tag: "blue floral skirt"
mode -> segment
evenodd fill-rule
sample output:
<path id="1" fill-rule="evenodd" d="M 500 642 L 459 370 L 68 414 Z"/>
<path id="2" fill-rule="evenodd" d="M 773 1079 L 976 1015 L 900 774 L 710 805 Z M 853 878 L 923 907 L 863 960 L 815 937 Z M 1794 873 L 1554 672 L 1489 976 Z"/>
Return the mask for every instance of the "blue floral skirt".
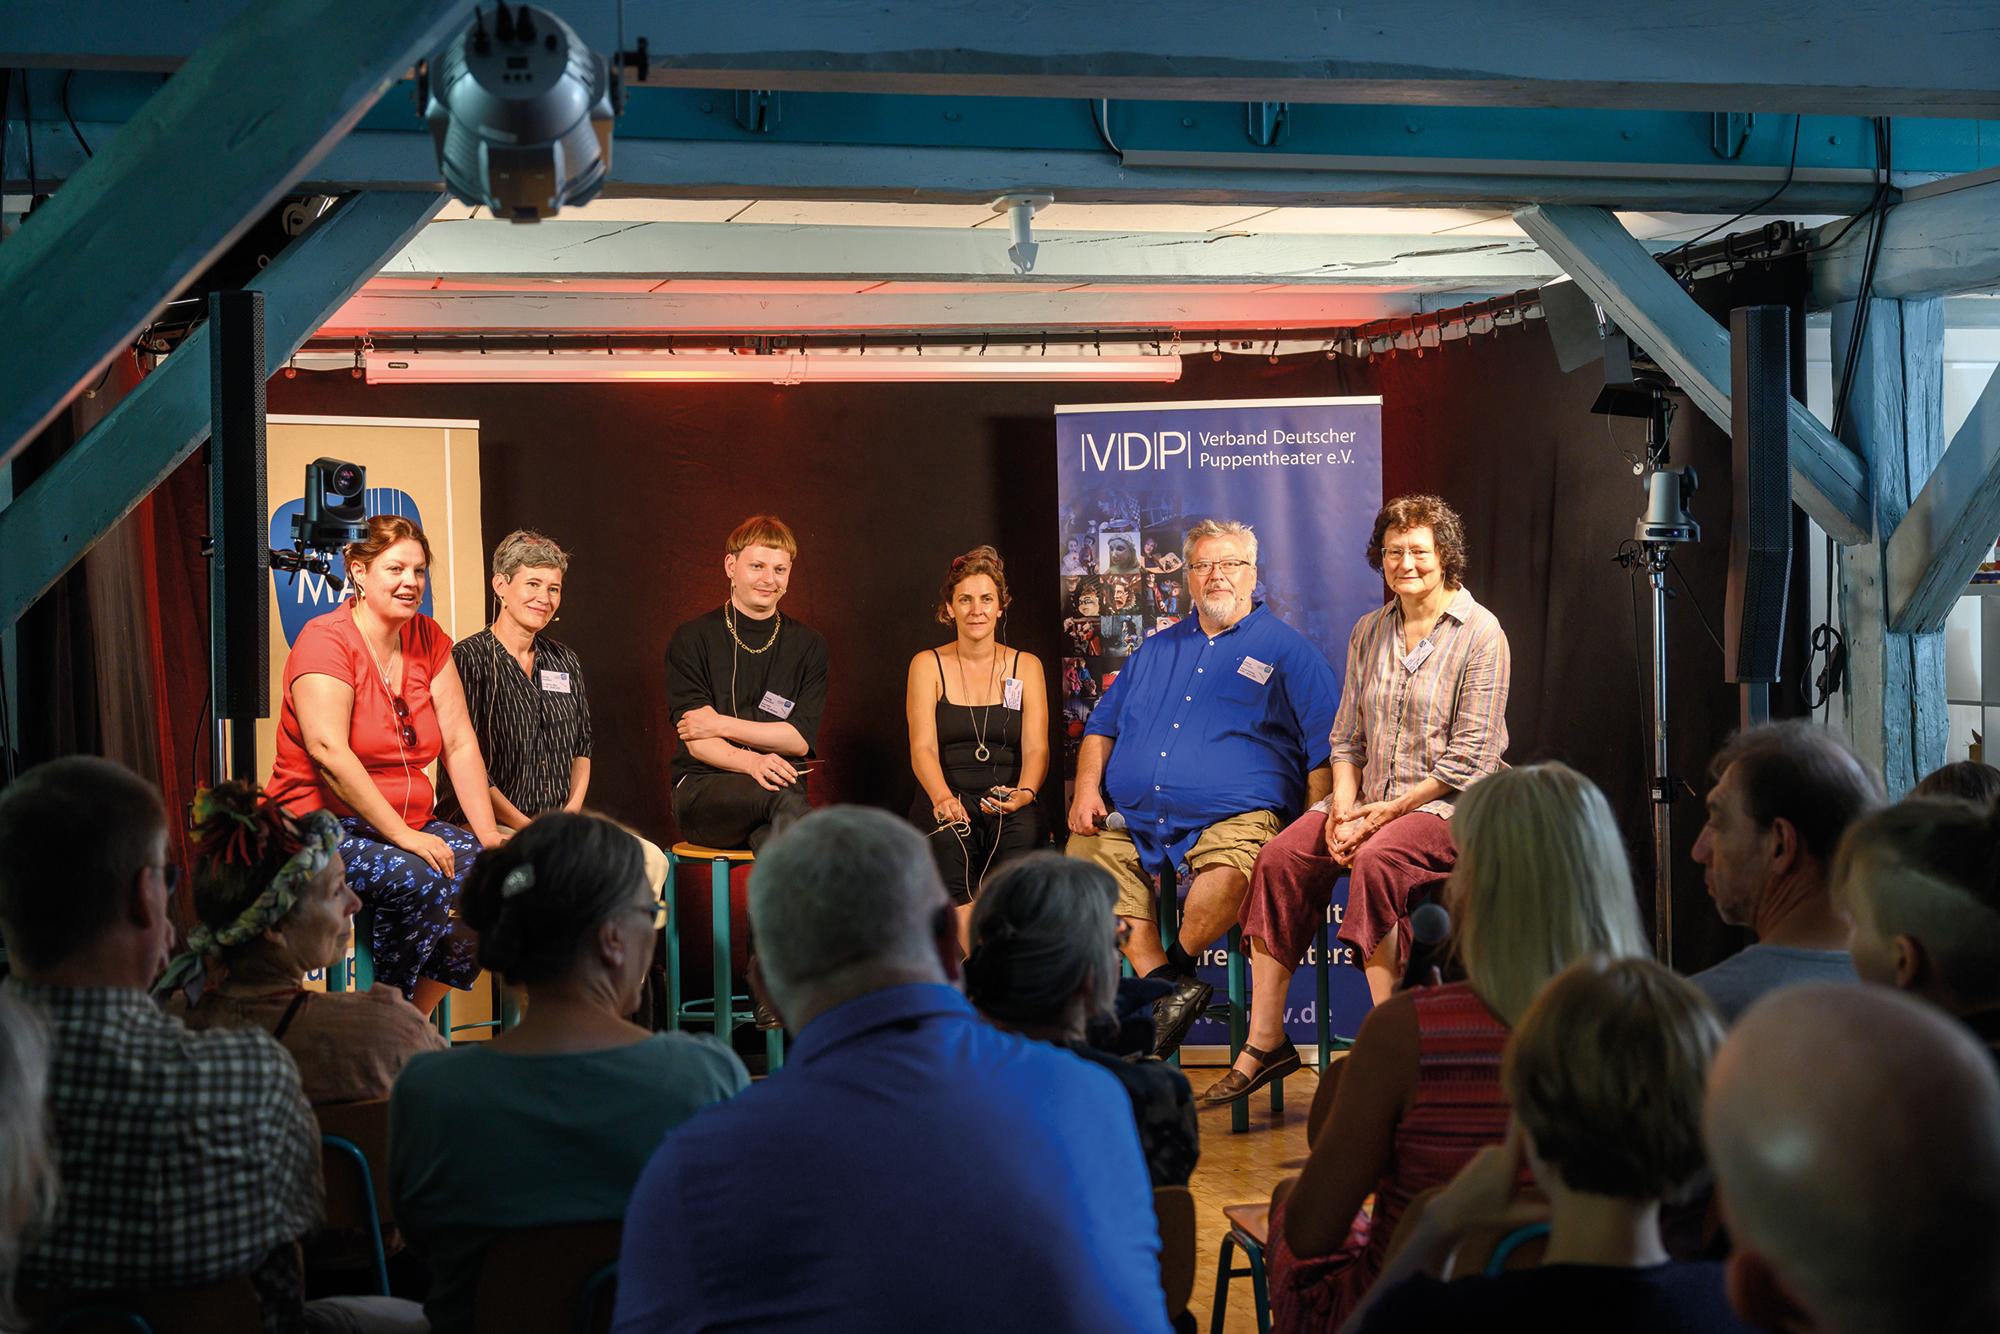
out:
<path id="1" fill-rule="evenodd" d="M 420 830 L 446 842 L 453 851 L 454 875 L 447 879 L 422 859 L 382 840 L 374 827 L 355 817 L 339 820 L 345 835 L 339 846 L 348 884 L 372 915 L 371 947 L 375 980 L 392 984 L 410 996 L 419 978 L 430 978 L 460 989 L 469 987 L 479 974 L 476 935 L 458 919 L 459 893 L 482 847 L 475 836 L 464 829 L 435 819 Z"/>

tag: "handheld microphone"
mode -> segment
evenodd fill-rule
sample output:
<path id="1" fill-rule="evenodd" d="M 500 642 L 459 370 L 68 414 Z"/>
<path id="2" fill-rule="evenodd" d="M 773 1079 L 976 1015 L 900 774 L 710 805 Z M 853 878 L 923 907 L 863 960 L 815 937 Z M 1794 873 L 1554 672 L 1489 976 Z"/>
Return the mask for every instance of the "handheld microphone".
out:
<path id="1" fill-rule="evenodd" d="M 1433 969 L 1448 981 L 1451 922 L 1448 912 L 1434 901 L 1421 904 L 1410 914 L 1409 923 L 1412 941 L 1409 957 L 1401 983 L 1401 989 L 1430 985 Z"/>
<path id="2" fill-rule="evenodd" d="M 1107 812 L 1102 822 L 1102 828 L 1109 830 L 1123 830 L 1127 829 L 1127 823 L 1122 813 L 1114 809 Z"/>

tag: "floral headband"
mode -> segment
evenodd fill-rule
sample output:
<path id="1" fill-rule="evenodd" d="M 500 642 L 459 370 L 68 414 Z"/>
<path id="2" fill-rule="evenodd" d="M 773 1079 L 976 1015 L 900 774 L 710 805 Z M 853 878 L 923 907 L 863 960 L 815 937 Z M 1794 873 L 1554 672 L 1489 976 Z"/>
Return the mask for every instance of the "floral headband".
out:
<path id="1" fill-rule="evenodd" d="M 311 812 L 296 821 L 303 845 L 280 867 L 262 893 L 227 924 L 217 929 L 200 922 L 188 932 L 185 951 L 174 958 L 155 986 L 155 994 L 166 995 L 179 988 L 186 991 L 191 1004 L 221 977 L 220 958 L 227 951 L 259 935 L 288 916 L 303 889 L 336 857 L 343 830 L 327 810 Z M 239 827 L 218 834 L 213 832 L 201 840 L 197 850 L 225 861 L 249 861 L 250 837 L 271 820 L 284 818 L 274 803 L 263 803 L 254 815 L 226 808 L 205 791 L 196 797 L 194 812 L 197 822 L 210 825 L 214 816 L 225 815 Z"/>

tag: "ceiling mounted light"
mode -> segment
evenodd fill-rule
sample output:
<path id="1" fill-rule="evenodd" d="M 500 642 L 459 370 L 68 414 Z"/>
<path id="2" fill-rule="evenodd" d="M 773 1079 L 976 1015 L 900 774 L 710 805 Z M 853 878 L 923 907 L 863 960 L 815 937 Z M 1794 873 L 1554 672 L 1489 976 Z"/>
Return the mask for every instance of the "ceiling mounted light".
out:
<path id="1" fill-rule="evenodd" d="M 605 59 L 584 43 L 567 23 L 547 11 L 524 3 L 511 7 L 502 0 L 488 17 L 475 7 L 472 26 L 429 61 L 425 70 L 426 116 L 436 142 L 441 171 L 450 194 L 464 202 L 487 207 L 495 218 L 532 223 L 595 197 L 608 180 L 616 81 Z"/>
<path id="2" fill-rule="evenodd" d="M 753 383 L 1006 381 L 1175 382 L 1183 366 L 1179 354 L 1094 355 L 1079 350 L 1055 354 L 979 352 L 973 349 L 942 350 L 932 347 L 919 356 L 907 349 L 832 349 L 755 354 L 715 350 L 690 352 L 557 350 L 548 352 L 386 351 L 371 348 L 365 356 L 368 383 L 486 383 L 749 382 Z"/>

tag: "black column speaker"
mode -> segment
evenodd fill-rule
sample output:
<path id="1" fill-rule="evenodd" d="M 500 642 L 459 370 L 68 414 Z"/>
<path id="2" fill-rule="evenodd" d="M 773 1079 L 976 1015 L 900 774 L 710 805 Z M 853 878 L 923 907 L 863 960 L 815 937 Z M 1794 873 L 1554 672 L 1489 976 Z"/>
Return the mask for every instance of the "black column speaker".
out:
<path id="1" fill-rule="evenodd" d="M 266 505 L 266 369 L 262 294 L 252 290 L 211 293 L 207 326 L 210 351 L 212 422 L 209 458 L 211 558 L 210 570 L 211 682 L 215 718 L 234 721 L 231 776 L 252 779 L 255 765 L 255 719 L 268 717 L 269 551 Z"/>
<path id="2" fill-rule="evenodd" d="M 1792 552 L 1793 513 L 1789 453 L 1789 408 L 1791 401 L 1789 310 L 1779 304 L 1736 307 L 1730 315 L 1731 381 L 1731 431 L 1734 487 L 1724 630 L 1726 680 L 1735 683 L 1771 683 L 1779 680 Z"/>

